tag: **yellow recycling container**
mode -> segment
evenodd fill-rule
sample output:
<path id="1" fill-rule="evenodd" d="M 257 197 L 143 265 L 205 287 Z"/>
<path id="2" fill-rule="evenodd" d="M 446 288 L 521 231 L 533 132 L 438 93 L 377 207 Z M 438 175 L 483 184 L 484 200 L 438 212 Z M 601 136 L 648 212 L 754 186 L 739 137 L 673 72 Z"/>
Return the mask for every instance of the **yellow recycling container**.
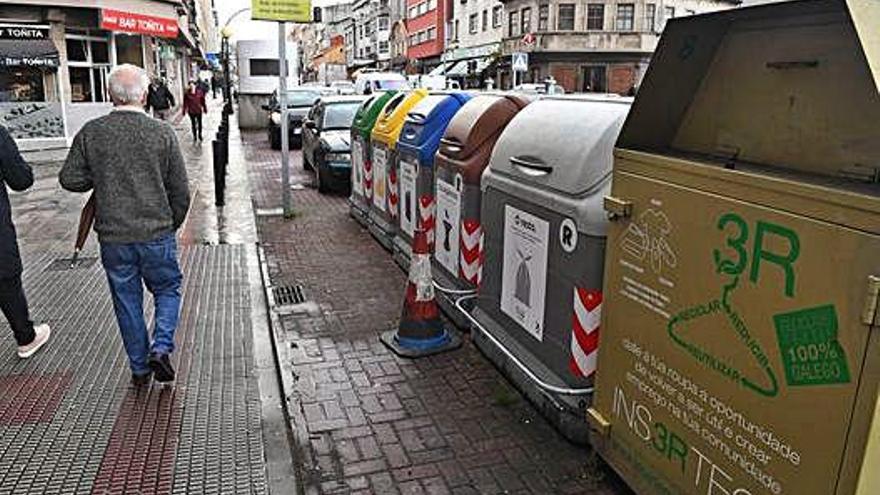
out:
<path id="1" fill-rule="evenodd" d="M 786 2 L 673 20 L 668 24 L 616 146 L 612 190 L 604 204 L 610 219 L 604 281 L 604 302 L 594 403 L 587 413 L 593 445 L 639 494 L 818 495 L 880 494 L 878 386 L 880 380 L 880 108 L 880 0 L 813 0 Z"/>
<path id="2" fill-rule="evenodd" d="M 426 89 L 417 89 L 410 92 L 397 94 L 385 105 L 374 126 L 371 134 L 373 181 L 374 187 L 372 201 L 369 214 L 369 227 L 372 234 L 387 250 L 391 250 L 396 232 L 396 219 L 399 212 L 399 192 L 396 149 L 397 141 L 409 112 L 415 105 L 429 94 Z"/>

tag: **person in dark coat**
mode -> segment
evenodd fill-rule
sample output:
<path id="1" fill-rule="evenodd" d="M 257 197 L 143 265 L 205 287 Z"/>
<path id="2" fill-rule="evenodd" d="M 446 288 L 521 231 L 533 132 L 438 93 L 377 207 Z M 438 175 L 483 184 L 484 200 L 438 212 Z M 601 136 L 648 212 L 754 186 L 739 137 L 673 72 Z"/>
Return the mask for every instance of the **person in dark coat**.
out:
<path id="1" fill-rule="evenodd" d="M 211 90 L 212 94 L 212 98 L 215 99 L 217 98 L 217 92 L 219 85 L 220 87 L 219 81 L 216 74 L 212 73 L 210 81 Z"/>
<path id="2" fill-rule="evenodd" d="M 48 341 L 51 331 L 48 324 L 34 325 L 30 318 L 28 306 L 21 279 L 22 267 L 15 228 L 11 216 L 11 209 L 6 186 L 16 191 L 24 191 L 32 185 L 34 180 L 32 170 L 19 153 L 16 143 L 4 127 L 0 125 L 0 309 L 9 323 L 18 345 L 17 353 L 20 358 L 27 358 L 34 354 Z"/>
<path id="3" fill-rule="evenodd" d="M 203 113 L 207 113 L 205 93 L 198 88 L 195 82 L 190 82 L 183 100 L 183 112 L 190 117 L 193 136 L 193 140 L 203 141 L 202 128 L 202 119 Z"/>
<path id="4" fill-rule="evenodd" d="M 166 120 L 171 110 L 176 104 L 173 94 L 162 79 L 155 78 L 150 85 L 148 91 L 146 105 L 147 112 L 153 111 L 153 116 L 161 120 Z"/>

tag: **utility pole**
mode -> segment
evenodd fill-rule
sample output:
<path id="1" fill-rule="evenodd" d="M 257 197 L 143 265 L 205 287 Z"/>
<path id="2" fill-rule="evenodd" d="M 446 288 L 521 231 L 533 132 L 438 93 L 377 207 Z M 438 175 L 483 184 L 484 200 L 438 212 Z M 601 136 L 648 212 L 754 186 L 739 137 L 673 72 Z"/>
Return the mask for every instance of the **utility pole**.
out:
<path id="1" fill-rule="evenodd" d="M 286 30 L 286 22 L 278 22 L 279 30 L 278 34 L 279 40 L 279 93 L 278 98 L 280 107 L 281 121 L 281 155 L 282 177 L 282 194 L 283 212 L 285 217 L 289 217 L 292 213 L 290 185 L 289 152 L 289 139 L 288 130 L 289 126 L 286 101 L 287 77 Z"/>

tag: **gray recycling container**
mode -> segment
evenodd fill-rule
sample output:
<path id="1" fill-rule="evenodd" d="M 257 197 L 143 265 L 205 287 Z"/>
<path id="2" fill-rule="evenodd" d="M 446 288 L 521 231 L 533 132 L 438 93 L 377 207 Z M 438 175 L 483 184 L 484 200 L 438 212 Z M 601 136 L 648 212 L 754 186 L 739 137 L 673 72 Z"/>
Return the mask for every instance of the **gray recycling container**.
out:
<path id="1" fill-rule="evenodd" d="M 482 202 L 481 223 L 485 226 L 483 278 L 472 316 L 480 331 L 473 332 L 476 345 L 503 371 L 567 438 L 578 443 L 587 443 L 586 410 L 590 402 L 597 352 L 607 222 L 602 199 L 610 191 L 614 144 L 632 103 L 630 98 L 576 97 L 551 97 L 531 103 L 516 115 L 500 136 L 482 180 Z M 502 346 L 544 383 L 560 389 L 551 393 L 520 369 L 502 350 Z M 482 333 L 489 332 L 496 342 Z"/>

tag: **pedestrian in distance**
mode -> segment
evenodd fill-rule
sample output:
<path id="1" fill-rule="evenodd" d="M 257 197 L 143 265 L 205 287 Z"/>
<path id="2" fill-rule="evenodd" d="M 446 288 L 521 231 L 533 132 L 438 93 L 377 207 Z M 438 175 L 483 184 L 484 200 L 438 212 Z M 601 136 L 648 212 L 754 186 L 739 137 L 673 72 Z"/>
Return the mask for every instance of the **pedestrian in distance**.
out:
<path id="1" fill-rule="evenodd" d="M 31 167 L 22 158 L 15 142 L 5 127 L 0 126 L 0 309 L 9 323 L 18 346 L 17 353 L 20 358 L 28 358 L 38 351 L 49 339 L 51 330 L 48 324 L 34 325 L 30 318 L 28 306 L 22 283 L 22 266 L 15 228 L 11 216 L 11 206 L 5 185 L 16 191 L 24 191 L 33 184 L 34 179 Z"/>
<path id="2" fill-rule="evenodd" d="M 183 100 L 183 110 L 184 114 L 188 115 L 190 119 L 192 128 L 193 140 L 203 141 L 203 135 L 202 131 L 203 125 L 203 113 L 207 113 L 205 93 L 198 88 L 194 80 L 189 83 L 189 84 Z"/>
<path id="3" fill-rule="evenodd" d="M 157 77 L 150 84 L 145 107 L 148 113 L 152 110 L 154 117 L 160 120 L 166 120 L 170 113 L 170 111 L 176 104 L 173 94 L 162 79 Z"/>
<path id="4" fill-rule="evenodd" d="M 219 86 L 219 81 L 216 74 L 212 72 L 210 83 L 212 95 L 212 98 L 215 99 L 217 98 L 217 90 Z"/>
<path id="5" fill-rule="evenodd" d="M 197 89 L 204 95 L 206 96 L 209 90 L 209 85 L 207 81 L 203 79 L 197 79 L 196 82 Z"/>
<path id="6" fill-rule="evenodd" d="M 170 359 L 174 349 L 174 337 L 179 317 L 182 277 L 177 258 L 176 232 L 184 221 L 190 202 L 185 164 L 175 132 L 169 124 L 149 117 L 143 110 L 150 80 L 141 68 L 127 63 L 113 68 L 108 79 L 109 93 L 114 106 L 111 114 L 89 121 L 76 135 L 58 179 L 64 189 L 80 193 L 93 190 L 96 203 L 95 228 L 99 239 L 102 264 L 106 272 L 118 324 L 135 385 L 148 384 L 152 373 L 158 382 L 172 381 L 176 375 Z M 144 285 L 152 293 L 155 306 L 154 326 L 151 341 L 146 326 L 143 307 Z"/>

